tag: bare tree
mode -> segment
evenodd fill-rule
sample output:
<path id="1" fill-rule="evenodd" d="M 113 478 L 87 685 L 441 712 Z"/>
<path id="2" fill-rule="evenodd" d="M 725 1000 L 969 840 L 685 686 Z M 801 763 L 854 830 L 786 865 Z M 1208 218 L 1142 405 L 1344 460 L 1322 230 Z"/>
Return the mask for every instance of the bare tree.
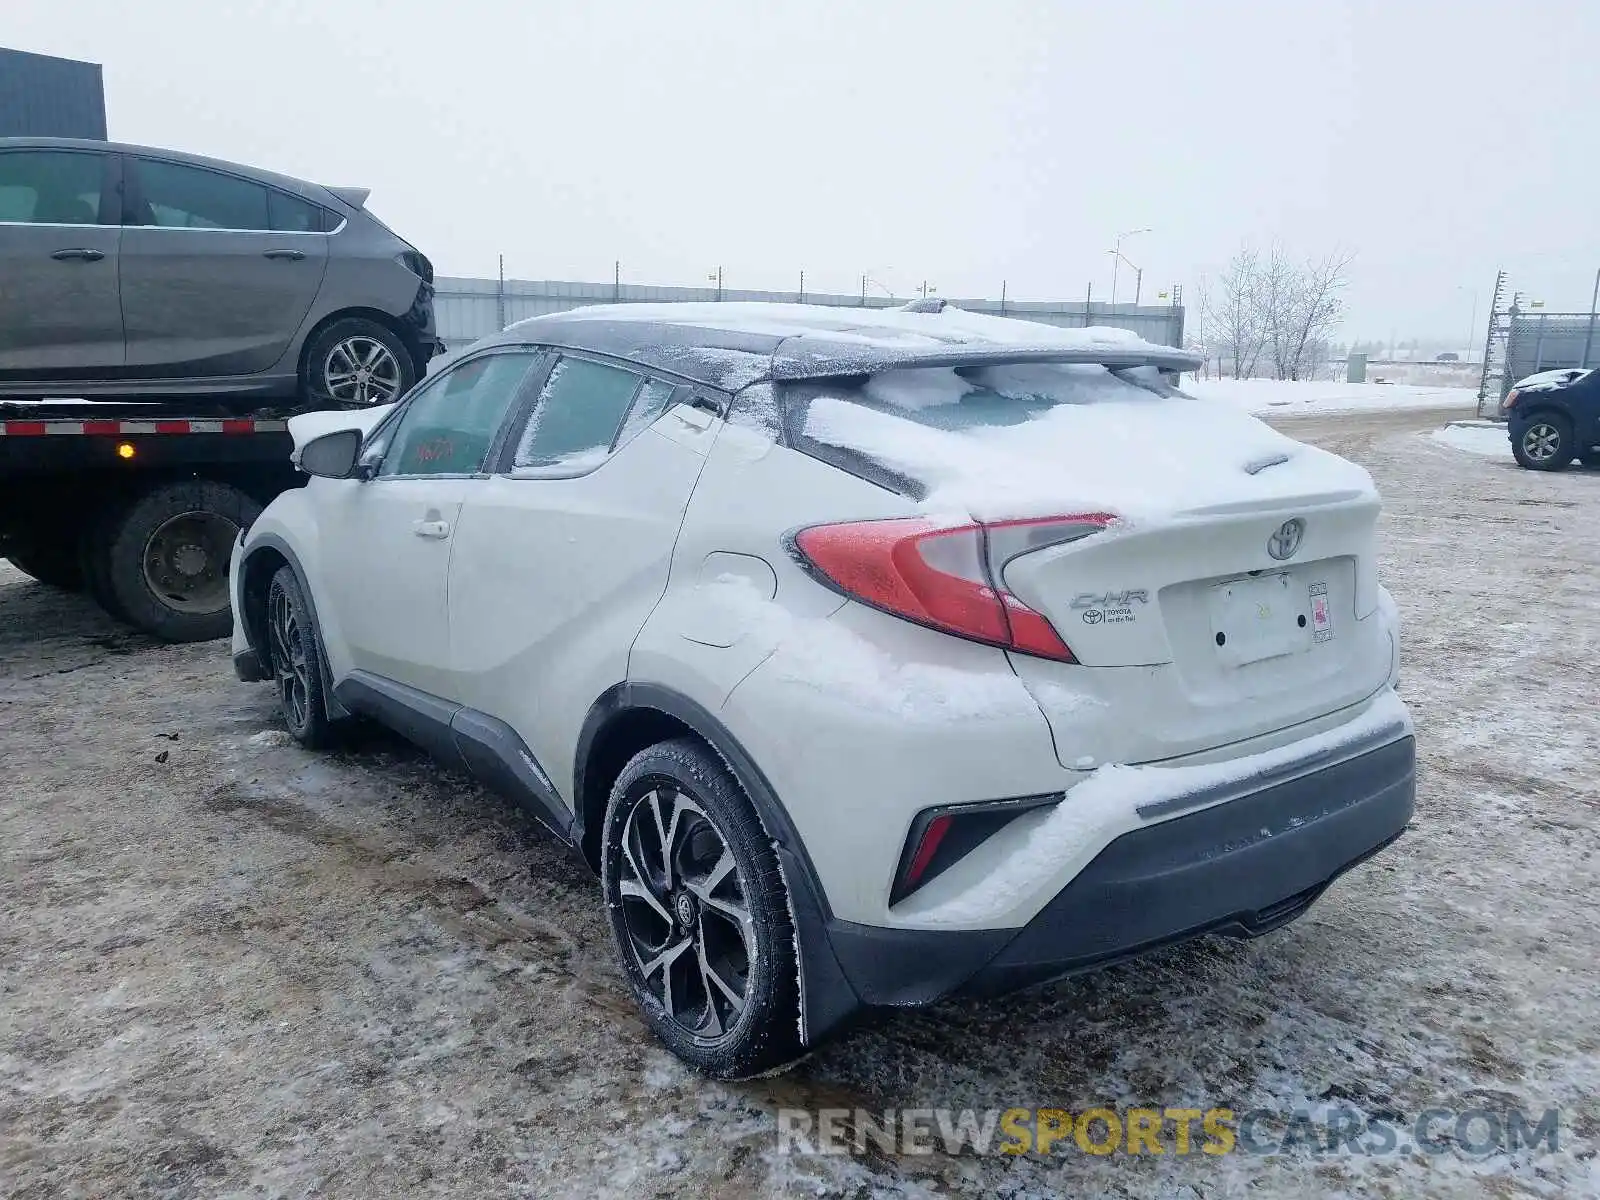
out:
<path id="1" fill-rule="evenodd" d="M 1218 357 L 1219 376 L 1223 372 L 1222 359 L 1231 357 L 1233 378 L 1248 378 L 1252 376 L 1264 343 L 1265 333 L 1261 318 L 1259 255 L 1246 244 L 1232 258 L 1223 274 L 1215 282 L 1202 285 L 1201 306 L 1203 329 L 1208 349 L 1214 349 Z"/>
<path id="2" fill-rule="evenodd" d="M 1313 373 L 1325 346 L 1338 327 L 1344 314 L 1343 291 L 1348 283 L 1348 269 L 1354 258 L 1352 251 L 1336 250 L 1319 259 L 1296 262 L 1276 244 L 1269 254 L 1258 289 L 1261 305 L 1261 321 L 1277 378 L 1284 380 L 1300 380 Z"/>

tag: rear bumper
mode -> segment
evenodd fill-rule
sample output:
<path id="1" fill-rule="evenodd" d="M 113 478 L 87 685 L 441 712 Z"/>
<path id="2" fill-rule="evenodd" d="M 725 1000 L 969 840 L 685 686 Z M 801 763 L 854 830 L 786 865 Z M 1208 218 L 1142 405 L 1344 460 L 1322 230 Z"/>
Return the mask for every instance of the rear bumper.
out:
<path id="1" fill-rule="evenodd" d="M 1023 928 L 995 930 L 888 929 L 832 920 L 828 939 L 845 980 L 864 1005 L 925 1004 L 951 994 L 995 995 L 1104 965 L 1207 933 L 1254 938 L 1299 917 L 1339 875 L 1379 851 L 1403 832 L 1413 813 L 1415 785 L 1414 739 L 1408 735 L 1366 753 L 1190 814 L 1143 826 L 1114 840 Z"/>

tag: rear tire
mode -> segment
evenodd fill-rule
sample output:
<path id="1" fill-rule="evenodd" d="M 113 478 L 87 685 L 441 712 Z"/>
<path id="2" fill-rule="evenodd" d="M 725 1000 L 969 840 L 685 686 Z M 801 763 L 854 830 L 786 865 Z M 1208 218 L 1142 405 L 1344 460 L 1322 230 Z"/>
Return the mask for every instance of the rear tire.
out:
<path id="1" fill-rule="evenodd" d="M 262 628 L 265 638 L 265 664 L 277 688 L 280 709 L 291 736 L 308 748 L 325 748 L 333 742 L 336 729 L 326 710 L 321 654 L 314 617 L 293 567 L 280 567 L 269 586 Z"/>
<path id="2" fill-rule="evenodd" d="M 206 481 L 189 481 L 159 486 L 136 501 L 114 522 L 104 558 L 112 597 L 125 620 L 167 642 L 203 641 L 227 636 L 232 628 L 227 574 L 234 539 L 260 515 L 260 507 L 249 495 L 230 485 Z"/>
<path id="3" fill-rule="evenodd" d="M 719 757 L 697 739 L 685 738 L 657 744 L 632 757 L 610 792 L 602 838 L 602 882 L 618 963 L 651 1029 L 664 1044 L 691 1067 L 716 1078 L 739 1079 L 780 1070 L 803 1057 L 795 940 L 786 886 L 772 844 L 747 796 Z"/>
<path id="4" fill-rule="evenodd" d="M 121 500 L 106 502 L 98 511 L 91 513 L 80 532 L 77 549 L 80 571 L 87 594 L 110 616 L 121 621 L 127 620 L 110 582 L 110 547 L 112 538 L 123 511 Z"/>
<path id="5" fill-rule="evenodd" d="M 65 530 L 55 530 L 45 544 L 36 543 L 23 550 L 12 550 L 8 556 L 10 562 L 18 570 L 43 584 L 69 591 L 81 591 L 85 584 L 79 560 L 77 538 Z"/>
<path id="6" fill-rule="evenodd" d="M 1518 464 L 1527 469 L 1542 471 L 1559 471 L 1565 469 L 1575 457 L 1573 429 L 1569 420 L 1558 413 L 1539 413 L 1530 419 L 1520 435 L 1512 444 L 1513 453 Z"/>
<path id="7" fill-rule="evenodd" d="M 396 401 L 416 383 L 419 369 L 403 340 L 386 326 L 368 318 L 351 317 L 337 320 L 317 334 L 308 344 L 301 386 L 307 400 L 323 405 L 335 404 L 342 408 L 361 409 Z"/>

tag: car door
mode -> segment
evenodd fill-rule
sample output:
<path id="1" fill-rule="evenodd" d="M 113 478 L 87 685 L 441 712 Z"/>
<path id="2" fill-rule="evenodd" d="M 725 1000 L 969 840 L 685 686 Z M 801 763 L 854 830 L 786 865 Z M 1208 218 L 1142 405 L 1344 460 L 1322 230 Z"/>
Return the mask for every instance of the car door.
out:
<path id="1" fill-rule="evenodd" d="M 121 300 L 127 340 L 127 365 L 143 377 L 248 375 L 265 371 L 282 359 L 318 293 L 327 264 L 328 235 L 306 225 L 323 225 L 322 209 L 255 180 L 193 165 L 150 157 L 126 156 L 128 225 L 122 237 Z"/>
<path id="2" fill-rule="evenodd" d="M 118 291 L 120 225 L 116 177 L 118 156 L 86 149 L 20 148 L 0 150 L 0 378 L 23 379 L 83 378 L 101 376 L 124 363 L 124 333 Z"/>
<path id="3" fill-rule="evenodd" d="M 508 724 L 570 805 L 573 747 L 589 707 L 607 688 L 626 679 L 630 645 L 665 589 L 673 546 L 696 479 L 721 422 L 713 412 L 693 406 L 694 389 L 620 365 L 569 353 L 557 360 L 528 410 L 514 426 L 495 473 L 472 490 L 462 507 L 449 578 L 452 671 L 463 703 Z"/>
<path id="4" fill-rule="evenodd" d="M 377 468 L 370 479 L 338 481 L 319 511 L 325 581 L 318 603 L 329 606 L 352 667 L 445 699 L 454 699 L 448 667 L 447 576 L 461 503 L 472 488 L 482 486 L 482 468 L 523 382 L 540 358 L 528 351 L 484 354 L 464 360 L 424 383 L 370 439 L 362 461 Z"/>

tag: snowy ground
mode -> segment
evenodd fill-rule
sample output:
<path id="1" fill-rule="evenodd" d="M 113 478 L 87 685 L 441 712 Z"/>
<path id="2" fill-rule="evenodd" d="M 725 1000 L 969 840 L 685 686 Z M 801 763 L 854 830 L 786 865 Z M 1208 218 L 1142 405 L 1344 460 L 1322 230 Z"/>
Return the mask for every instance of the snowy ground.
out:
<path id="1" fill-rule="evenodd" d="M 1506 428 L 1503 424 L 1484 421 L 1454 421 L 1429 435 L 1439 442 L 1465 452 L 1486 457 L 1507 459 L 1511 458 L 1511 448 Z"/>
<path id="2" fill-rule="evenodd" d="M 10 1200 L 137 1195 L 175 1197 L 613 1195 L 712 1198 L 757 1194 L 1213 1197 L 1228 1195 L 1571 1196 L 1600 1193 L 1600 1021 L 1596 766 L 1600 710 L 1592 701 L 1600 628 L 1600 471 L 1539 475 L 1429 439 L 1455 412 L 1400 412 L 1288 421 L 1284 427 L 1366 463 L 1386 492 L 1382 565 L 1407 623 L 1403 688 L 1417 718 L 1421 775 L 1415 826 L 1391 851 L 1342 880 L 1299 922 L 1258 942 L 1207 941 L 1002 1001 L 874 1017 L 786 1077 L 727 1087 L 692 1077 L 652 1043 L 613 970 L 595 883 L 506 805 L 384 738 L 327 756 L 300 752 L 278 728 L 267 688 L 234 682 L 222 643 L 166 648 L 120 630 L 88 605 L 0 571 L 0 1100 L 0 1193 Z M 1562 1149 L 1533 1156 L 1129 1157 L 800 1159 L 775 1154 L 779 1107 L 1288 1106 L 1335 1100 L 1409 1119 L 1431 1106 L 1562 1106 Z"/>
<path id="3" fill-rule="evenodd" d="M 1333 382 L 1302 382 L 1259 379 L 1243 380 L 1197 380 L 1185 376 L 1182 390 L 1197 396 L 1220 400 L 1259 414 L 1277 416 L 1374 410 L 1383 411 L 1456 408 L 1462 416 L 1476 413 L 1476 392 L 1472 389 L 1454 387 Z"/>

